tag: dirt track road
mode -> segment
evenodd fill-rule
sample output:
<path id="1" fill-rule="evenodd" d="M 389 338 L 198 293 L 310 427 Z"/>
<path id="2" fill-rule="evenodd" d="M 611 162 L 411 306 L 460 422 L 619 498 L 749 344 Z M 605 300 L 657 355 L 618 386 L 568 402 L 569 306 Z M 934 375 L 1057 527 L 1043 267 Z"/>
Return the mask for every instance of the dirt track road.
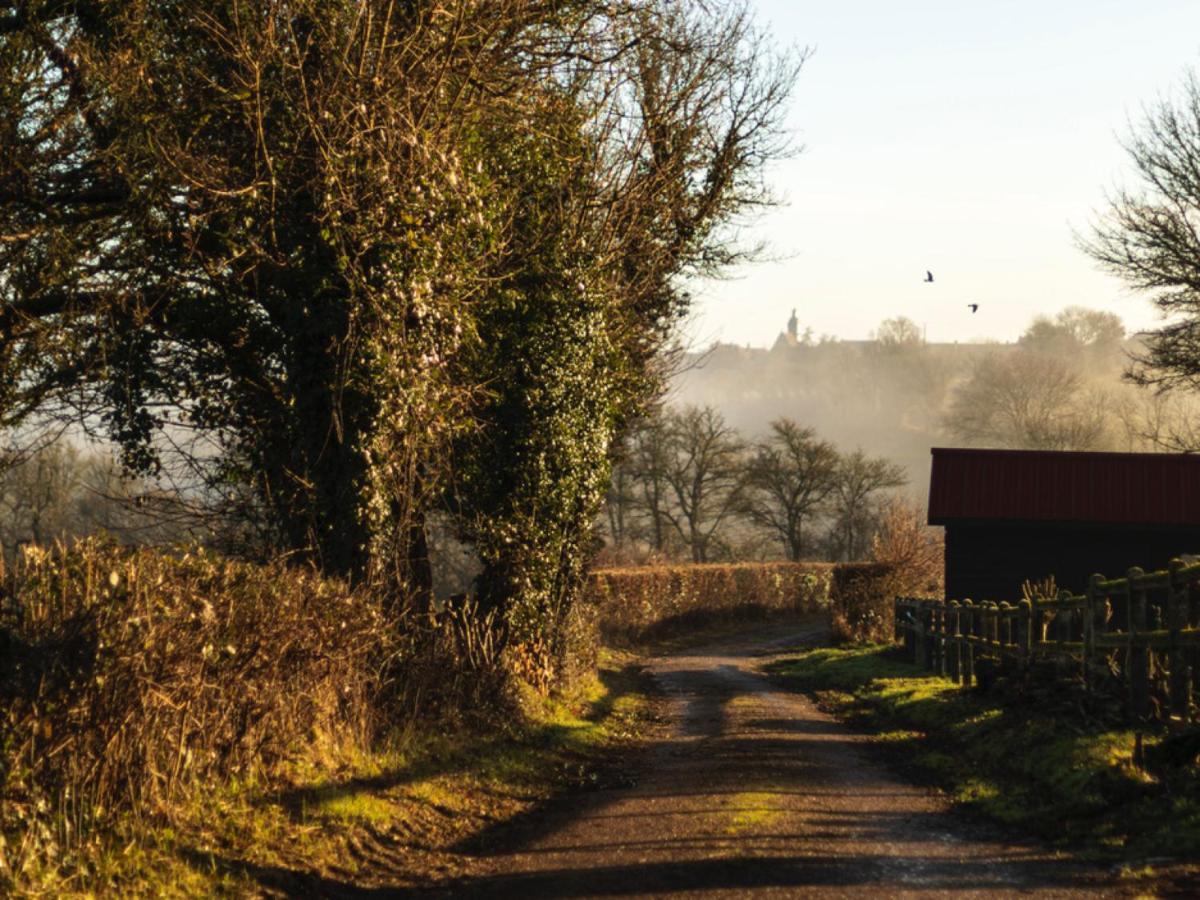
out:
<path id="1" fill-rule="evenodd" d="M 503 848 L 477 853 L 466 876 L 436 891 L 442 895 L 530 898 L 691 895 L 720 896 L 1002 896 L 1018 894 L 1070 897 L 1121 896 L 1108 873 L 1057 858 L 1042 848 L 1013 842 L 948 811 L 945 799 L 888 771 L 865 746 L 867 740 L 817 709 L 807 698 L 774 687 L 758 669 L 784 652 L 820 638 L 819 628 L 775 625 L 683 653 L 651 660 L 649 668 L 667 696 L 667 726 L 633 782 L 570 798 L 498 843 Z"/>

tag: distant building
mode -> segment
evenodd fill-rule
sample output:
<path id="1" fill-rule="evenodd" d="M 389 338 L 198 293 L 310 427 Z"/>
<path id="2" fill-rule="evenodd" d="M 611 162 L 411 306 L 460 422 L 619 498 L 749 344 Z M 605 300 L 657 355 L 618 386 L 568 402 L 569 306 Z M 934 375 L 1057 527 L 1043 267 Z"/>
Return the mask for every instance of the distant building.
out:
<path id="1" fill-rule="evenodd" d="M 946 528 L 945 590 L 947 598 L 1017 602 L 1025 579 L 1038 581 L 1053 575 L 1059 587 L 1082 593 L 1093 572 L 1116 578 L 1135 565 L 1149 571 L 1165 567 L 1172 557 L 1200 552 L 1200 455 L 996 450 L 933 448 L 928 521 Z"/>
<path id="2" fill-rule="evenodd" d="M 772 350 L 783 348 L 800 346 L 800 342 L 798 336 L 798 321 L 795 308 L 793 308 L 790 316 L 787 321 L 786 330 L 780 333 L 772 347 Z"/>

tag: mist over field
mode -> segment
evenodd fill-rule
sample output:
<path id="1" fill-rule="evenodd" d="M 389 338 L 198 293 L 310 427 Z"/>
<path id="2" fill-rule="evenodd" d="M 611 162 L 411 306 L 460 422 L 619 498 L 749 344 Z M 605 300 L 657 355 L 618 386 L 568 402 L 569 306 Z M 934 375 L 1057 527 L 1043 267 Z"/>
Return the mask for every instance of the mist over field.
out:
<path id="1" fill-rule="evenodd" d="M 1110 314 L 1075 308 L 1033 321 L 1019 342 L 927 343 L 914 323 L 902 317 L 883 322 L 869 341 L 806 336 L 801 322 L 796 335 L 783 328 L 770 347 L 743 347 L 721 343 L 685 354 L 673 377 L 667 403 L 673 406 L 713 406 L 728 423 L 751 439 L 766 433 L 772 421 L 784 416 L 808 427 L 843 451 L 859 448 L 902 465 L 908 477 L 907 493 L 923 503 L 928 489 L 931 446 L 985 446 L 1024 449 L 1127 450 L 1171 449 L 1169 432 L 1182 439 L 1180 422 L 1164 423 L 1169 412 L 1178 419 L 1177 400 L 1160 398 L 1122 377 L 1141 347 L 1135 335 L 1126 335 L 1120 320 Z"/>

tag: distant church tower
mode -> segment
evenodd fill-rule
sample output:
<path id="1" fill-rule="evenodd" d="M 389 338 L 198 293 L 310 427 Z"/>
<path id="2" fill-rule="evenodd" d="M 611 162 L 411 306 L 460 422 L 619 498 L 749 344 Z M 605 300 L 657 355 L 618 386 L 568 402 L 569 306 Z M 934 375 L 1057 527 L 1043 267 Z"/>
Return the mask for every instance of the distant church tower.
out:
<path id="1" fill-rule="evenodd" d="M 798 321 L 795 308 L 793 309 L 790 317 L 787 322 L 786 332 L 780 333 L 771 350 L 782 348 L 793 348 L 799 346 L 798 333 Z"/>

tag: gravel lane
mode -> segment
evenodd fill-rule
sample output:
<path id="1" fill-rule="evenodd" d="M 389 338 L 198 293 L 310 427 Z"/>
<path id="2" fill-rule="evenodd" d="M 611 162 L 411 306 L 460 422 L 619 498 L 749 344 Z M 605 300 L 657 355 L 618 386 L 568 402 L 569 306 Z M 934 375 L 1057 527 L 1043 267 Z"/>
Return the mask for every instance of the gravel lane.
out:
<path id="1" fill-rule="evenodd" d="M 824 638 L 820 626 L 775 624 L 706 646 L 650 660 L 647 666 L 666 696 L 666 725 L 660 739 L 642 761 L 636 780 L 568 798 L 499 843 L 505 849 L 477 853 L 464 877 L 436 892 L 446 896 L 557 898 L 620 896 L 925 896 L 988 897 L 1027 894 L 1050 897 L 1123 896 L 1128 892 L 1112 884 L 1108 873 L 1061 858 L 1039 846 L 1022 843 L 949 811 L 944 798 L 889 771 L 866 746 L 869 740 L 816 708 L 808 698 L 775 687 L 759 669 L 787 651 Z"/>

